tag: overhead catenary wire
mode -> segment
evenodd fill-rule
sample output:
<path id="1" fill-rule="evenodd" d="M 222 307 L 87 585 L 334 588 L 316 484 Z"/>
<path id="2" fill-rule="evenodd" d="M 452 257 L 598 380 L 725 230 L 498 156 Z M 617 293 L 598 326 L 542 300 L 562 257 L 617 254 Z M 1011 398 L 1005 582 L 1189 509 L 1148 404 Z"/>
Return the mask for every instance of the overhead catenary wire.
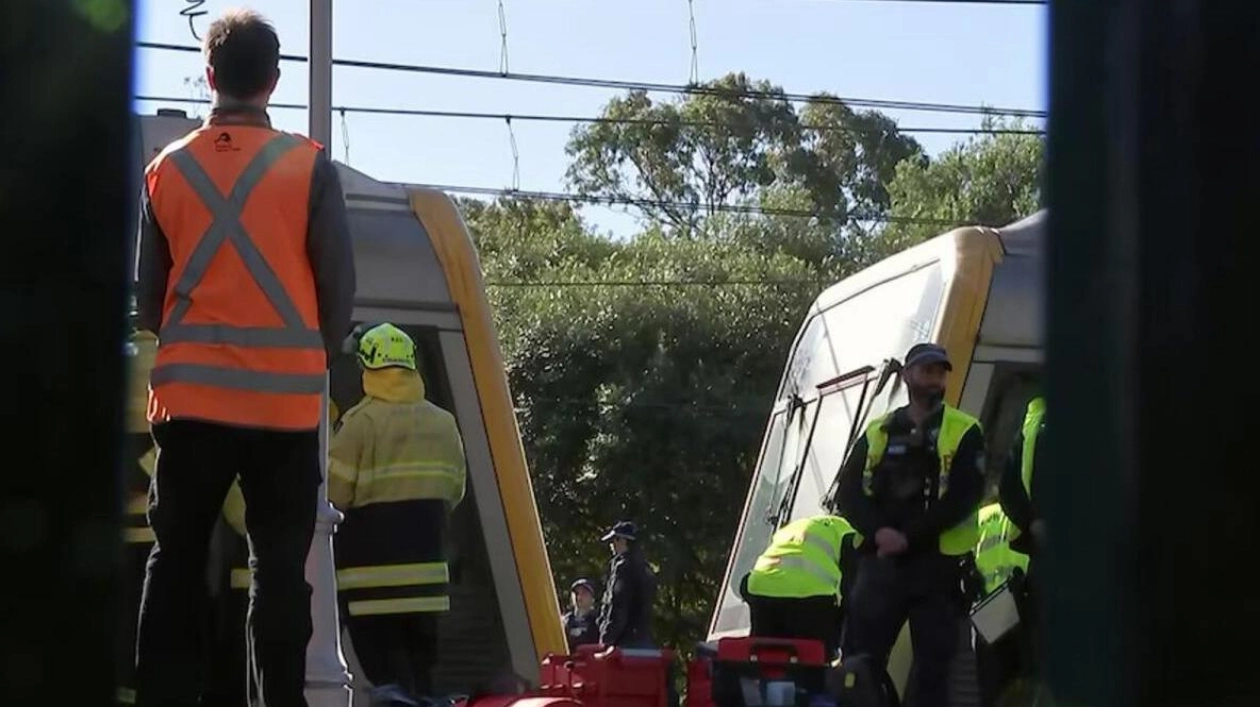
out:
<path id="1" fill-rule="evenodd" d="M 431 66 L 412 64 L 344 59 L 333 59 L 334 66 L 460 77 L 518 81 L 635 91 L 779 100 L 797 103 L 829 104 L 872 109 L 984 115 L 1005 115 L 1017 117 L 1046 118 L 1046 111 L 1042 110 L 880 99 L 751 90 L 735 90 L 696 84 L 676 84 L 535 74 L 513 73 L 461 68 Z M 144 41 L 139 41 L 136 46 L 144 49 L 198 53 L 200 49 L 194 46 Z M 281 58 L 288 61 L 305 62 L 307 57 L 285 54 Z"/>
<path id="2" fill-rule="evenodd" d="M 689 20 L 689 29 L 691 53 L 691 60 L 689 78 L 689 84 L 699 84 L 698 52 L 698 43 L 697 26 L 695 17 L 694 0 L 687 0 Z"/>
<path id="3" fill-rule="evenodd" d="M 702 210 L 750 215 L 791 217 L 814 219 L 823 215 L 816 211 L 745 204 L 721 203 L 703 206 L 695 203 L 669 200 L 524 190 L 490 187 L 459 185 L 408 183 L 399 183 L 400 186 L 430 189 L 449 193 L 560 202 L 668 208 L 683 210 Z M 966 225 L 991 226 L 996 227 L 1001 224 L 969 223 L 946 219 L 878 214 L 849 213 L 848 218 L 852 221 L 878 223 L 893 223 L 934 226 L 951 228 Z"/>
<path id="4" fill-rule="evenodd" d="M 500 121 L 643 125 L 658 125 L 671 124 L 688 127 L 716 127 L 723 124 L 719 121 L 703 121 L 682 119 L 675 121 L 645 118 L 535 114 L 497 113 L 469 111 L 446 111 L 440 110 L 334 105 L 333 111 L 357 114 L 464 119 L 482 119 Z M 909 127 L 896 126 L 897 132 L 909 134 L 998 135 L 1044 135 L 1045 131 L 1037 128 L 991 128 Z M 190 98 L 142 94 L 134 96 L 134 100 L 145 102 L 185 104 L 208 104 L 209 98 Z M 803 124 L 802 128 L 809 130 L 857 133 L 861 131 L 849 126 Z M 271 103 L 270 108 L 284 110 L 308 110 L 308 105 L 293 103 Z"/>
<path id="5" fill-rule="evenodd" d="M 690 402 L 660 402 L 636 399 L 621 401 L 599 400 L 585 400 L 578 398 L 543 398 L 533 397 L 527 402 L 517 404 L 514 409 L 518 414 L 531 412 L 536 408 L 550 408 L 559 407 L 569 409 L 575 408 L 582 409 L 596 408 L 607 411 L 644 409 L 683 411 L 708 413 L 717 416 L 739 416 L 764 417 L 769 415 L 772 407 L 763 401 L 733 402 L 726 405 Z"/>
<path id="6" fill-rule="evenodd" d="M 733 286 L 748 287 L 815 287 L 819 286 L 824 287 L 834 284 L 835 280 L 805 279 L 746 278 L 742 279 L 698 279 L 588 280 L 505 280 L 484 282 L 487 287 L 510 288 L 530 288 L 541 287 L 556 288 L 579 287 L 729 287 Z"/>
<path id="7" fill-rule="evenodd" d="M 1044 6 L 1048 4 L 1046 0 L 843 0 L 849 2 L 886 3 L 890 4 L 894 3 L 907 4 L 913 3 L 959 5 L 999 5 L 1022 6 Z M 835 2 L 842 0 L 828 0 Z"/>
<path id="8" fill-rule="evenodd" d="M 506 12 L 503 0 L 498 0 L 497 13 L 501 40 L 500 55 L 500 73 L 505 75 L 509 72 L 508 49 L 507 27 Z"/>

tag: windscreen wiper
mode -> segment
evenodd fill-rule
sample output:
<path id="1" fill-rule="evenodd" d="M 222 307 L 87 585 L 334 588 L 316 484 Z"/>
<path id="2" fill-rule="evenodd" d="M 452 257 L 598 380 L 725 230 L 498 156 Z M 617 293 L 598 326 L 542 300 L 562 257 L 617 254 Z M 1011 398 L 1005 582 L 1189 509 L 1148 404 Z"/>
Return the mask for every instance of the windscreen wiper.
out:
<path id="1" fill-rule="evenodd" d="M 784 425 L 784 438 L 773 467 L 777 484 L 777 473 L 783 462 L 783 458 L 787 451 L 786 445 L 787 431 L 797 414 L 805 405 L 804 400 L 798 395 L 794 393 L 787 398 Z M 767 524 L 777 528 L 778 511 L 773 505 L 773 495 L 766 509 L 766 514 L 763 519 Z M 771 468 L 766 464 L 762 464 L 763 469 Z M 758 483 L 758 480 L 754 479 L 754 483 Z"/>
<path id="2" fill-rule="evenodd" d="M 808 459 L 824 398 L 847 388 L 860 380 L 863 386 L 859 401 L 859 411 L 871 381 L 869 375 L 876 370 L 868 365 L 850 371 L 816 385 L 819 394 L 805 443 L 799 455 L 797 463 L 774 517 L 774 528 L 779 527 L 780 523 L 790 515 Z"/>
<path id="3" fill-rule="evenodd" d="M 832 512 L 836 512 L 836 499 L 841 478 L 841 471 L 858 439 L 857 435 L 865 429 L 870 411 L 879 395 L 902 369 L 902 363 L 897 358 L 890 358 L 883 362 L 878 382 L 869 399 L 865 398 L 866 388 L 863 389 L 863 394 L 859 404 L 858 414 L 854 416 L 841 465 L 837 468 L 835 477 L 823 499 L 821 505 Z"/>

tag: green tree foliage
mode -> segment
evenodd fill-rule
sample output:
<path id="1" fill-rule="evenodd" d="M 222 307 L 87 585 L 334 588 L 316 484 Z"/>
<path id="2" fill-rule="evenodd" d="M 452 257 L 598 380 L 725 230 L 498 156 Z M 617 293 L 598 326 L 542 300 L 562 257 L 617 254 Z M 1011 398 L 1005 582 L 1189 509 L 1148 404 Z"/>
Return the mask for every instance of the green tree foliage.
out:
<path id="1" fill-rule="evenodd" d="M 589 235 L 565 207 L 512 203 L 464 207 L 480 249 L 497 318 L 550 554 L 560 589 L 579 575 L 602 579 L 608 553 L 597 537 L 616 519 L 631 518 L 644 527 L 646 550 L 660 578 L 659 639 L 683 646 L 703 635 L 723 572 L 767 414 L 787 350 L 805 309 L 825 283 L 810 265 L 789 255 L 754 252 L 734 239 L 678 241 L 653 230 L 625 243 Z M 538 232 L 538 242 L 515 249 L 516 233 Z"/>
<path id="2" fill-rule="evenodd" d="M 657 640 L 685 650 L 705 635 L 788 350 L 809 304 L 824 288 L 881 256 L 890 248 L 942 230 L 882 226 L 869 216 L 889 213 L 1003 223 L 1036 207 L 1037 137 L 991 136 L 970 141 L 931 161 L 885 116 L 817 100 L 798 111 L 775 86 L 734 74 L 709 85 L 715 91 L 659 104 L 638 92 L 609 102 L 604 115 L 630 121 L 598 123 L 576 130 L 569 146 L 572 187 L 584 194 L 633 202 L 645 220 L 643 233 L 624 241 L 593 233 L 569 205 L 506 199 L 490 204 L 466 200 L 462 208 L 476 239 L 498 326 L 557 585 L 563 592 L 577 576 L 603 579 L 609 552 L 597 539 L 612 522 L 625 518 L 640 523 L 649 560 L 658 572 Z M 717 205 L 754 204 L 768 211 L 804 212 L 812 217 L 721 212 Z"/>
<path id="3" fill-rule="evenodd" d="M 1036 212 L 1041 204 L 1040 178 L 1044 157 L 1044 138 L 1037 134 L 995 133 L 978 135 L 949 149 L 930 162 L 910 160 L 902 162 L 888 188 L 891 195 L 892 211 L 896 216 L 940 220 L 963 224 L 1004 225 Z M 901 222 L 889 224 L 881 236 L 880 252 L 886 254 L 898 251 L 939 233 L 941 227 Z M 1028 130 L 1022 121 L 1004 121 L 987 116 L 982 125 L 987 130 Z"/>
<path id="4" fill-rule="evenodd" d="M 883 214 L 889 203 L 884 186 L 899 161 L 921 153 L 916 141 L 899 133 L 893 121 L 879 113 L 854 111 L 821 93 L 799 113 L 780 87 L 738 73 L 704 84 L 702 91 L 675 102 L 655 102 L 642 90 L 610 101 L 602 115 L 610 120 L 576 128 L 566 150 L 573 160 L 567 177 L 578 193 L 631 203 L 653 222 L 669 225 L 685 234 L 694 233 L 702 219 L 726 203 L 757 203 L 770 187 L 799 186 L 816 214 L 842 227 L 852 214 Z"/>

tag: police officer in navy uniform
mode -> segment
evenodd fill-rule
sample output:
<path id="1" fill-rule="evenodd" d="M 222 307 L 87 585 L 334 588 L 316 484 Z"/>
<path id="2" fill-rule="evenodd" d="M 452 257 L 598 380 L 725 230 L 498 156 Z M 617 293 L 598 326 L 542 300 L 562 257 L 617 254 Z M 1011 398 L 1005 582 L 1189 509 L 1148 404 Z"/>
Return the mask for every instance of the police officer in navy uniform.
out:
<path id="1" fill-rule="evenodd" d="M 571 586 L 571 608 L 562 617 L 570 654 L 579 646 L 599 644 L 599 614 L 595 607 L 595 590 L 593 584 L 584 577 L 575 581 Z"/>
<path id="2" fill-rule="evenodd" d="M 909 690 L 917 707 L 947 707 L 949 667 L 960 637 L 960 624 L 967 606 L 962 586 L 978 537 L 977 509 L 984 493 L 983 461 L 984 437 L 977 419 L 943 402 L 947 374 L 953 369 L 944 347 L 923 343 L 910 348 L 901 371 L 911 403 L 874 420 L 855 444 L 841 471 L 839 498 L 842 513 L 862 536 L 858 573 L 849 598 L 844 655 L 864 654 L 885 662 L 906 619 L 910 620 L 914 663 Z"/>
<path id="3" fill-rule="evenodd" d="M 651 631 L 652 608 L 656 590 L 656 579 L 646 562 L 638 544 L 638 530 L 633 522 L 622 521 L 615 524 L 600 540 L 608 543 L 613 556 L 611 560 L 599 618 L 600 644 L 611 647 L 632 648 L 650 648 L 654 646 Z"/>

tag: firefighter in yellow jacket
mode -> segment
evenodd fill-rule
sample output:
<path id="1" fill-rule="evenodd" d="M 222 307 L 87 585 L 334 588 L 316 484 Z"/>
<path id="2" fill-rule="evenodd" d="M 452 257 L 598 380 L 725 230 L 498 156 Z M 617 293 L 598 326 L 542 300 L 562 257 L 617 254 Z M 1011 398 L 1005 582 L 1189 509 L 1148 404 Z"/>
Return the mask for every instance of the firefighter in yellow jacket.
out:
<path id="1" fill-rule="evenodd" d="M 135 704 L 135 636 L 146 563 L 154 541 L 153 531 L 149 528 L 146 517 L 149 483 L 156 455 L 147 417 L 148 383 L 149 372 L 152 368 L 157 344 L 156 336 L 149 332 L 134 332 L 127 346 L 130 369 L 125 429 L 128 451 L 125 464 L 126 508 L 123 538 L 125 544 L 122 592 L 123 609 L 120 613 L 118 630 L 119 644 L 116 649 L 117 703 L 123 705 Z"/>
<path id="2" fill-rule="evenodd" d="M 387 322 L 350 338 L 362 372 L 364 399 L 343 414 L 330 445 L 328 492 L 330 501 L 346 516 L 334 539 L 339 597 L 355 654 L 373 690 L 372 704 L 417 704 L 431 693 L 431 670 L 437 659 L 437 615 L 449 610 L 449 573 L 445 555 L 446 516 L 465 497 L 466 465 L 462 441 L 454 416 L 425 399 L 424 385 L 417 369 L 415 344 L 405 332 Z"/>

